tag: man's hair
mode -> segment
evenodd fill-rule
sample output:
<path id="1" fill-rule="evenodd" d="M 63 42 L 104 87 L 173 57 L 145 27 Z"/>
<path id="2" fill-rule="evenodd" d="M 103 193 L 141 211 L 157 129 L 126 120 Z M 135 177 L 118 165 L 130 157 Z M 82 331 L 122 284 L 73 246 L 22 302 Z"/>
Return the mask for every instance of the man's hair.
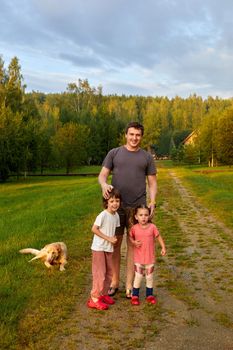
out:
<path id="1" fill-rule="evenodd" d="M 127 134 L 129 128 L 134 128 L 140 130 L 141 130 L 142 137 L 144 133 L 144 129 L 143 125 L 138 122 L 134 121 L 131 122 L 130 121 L 126 127 L 125 132 Z"/>
<path id="2" fill-rule="evenodd" d="M 106 209 L 108 206 L 108 200 L 111 198 L 116 197 L 114 198 L 119 198 L 121 202 L 121 197 L 120 193 L 117 189 L 113 188 L 109 194 L 109 198 L 107 199 L 106 200 L 103 196 L 103 207 Z"/>

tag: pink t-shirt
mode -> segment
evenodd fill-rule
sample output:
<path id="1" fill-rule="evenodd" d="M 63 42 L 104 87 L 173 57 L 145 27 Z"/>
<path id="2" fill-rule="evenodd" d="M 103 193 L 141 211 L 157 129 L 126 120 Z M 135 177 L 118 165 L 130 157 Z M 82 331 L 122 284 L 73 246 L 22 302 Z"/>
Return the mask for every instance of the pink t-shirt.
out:
<path id="1" fill-rule="evenodd" d="M 135 240 L 140 240 L 142 243 L 141 247 L 137 248 L 138 247 L 134 247 L 134 263 L 147 264 L 153 264 L 155 261 L 155 238 L 159 236 L 159 232 L 157 228 L 154 224 L 150 223 L 146 228 L 142 228 L 139 224 L 136 224 L 131 228 L 130 233 L 131 237 Z"/>

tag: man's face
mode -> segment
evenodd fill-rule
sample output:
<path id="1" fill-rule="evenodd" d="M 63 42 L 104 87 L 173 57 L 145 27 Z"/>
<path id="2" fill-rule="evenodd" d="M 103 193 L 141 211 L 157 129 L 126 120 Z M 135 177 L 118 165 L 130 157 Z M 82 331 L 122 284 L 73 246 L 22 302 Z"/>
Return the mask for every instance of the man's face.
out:
<path id="1" fill-rule="evenodd" d="M 126 134 L 126 144 L 128 147 L 128 148 L 133 150 L 138 149 L 139 146 L 142 138 L 142 131 L 133 127 L 129 128 Z"/>

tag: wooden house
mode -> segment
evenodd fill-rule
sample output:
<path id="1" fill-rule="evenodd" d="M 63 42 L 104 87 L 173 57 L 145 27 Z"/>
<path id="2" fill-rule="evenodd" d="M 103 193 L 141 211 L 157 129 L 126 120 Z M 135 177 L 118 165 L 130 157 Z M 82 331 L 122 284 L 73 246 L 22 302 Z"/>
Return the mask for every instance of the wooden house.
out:
<path id="1" fill-rule="evenodd" d="M 192 132 L 184 139 L 182 143 L 184 144 L 182 145 L 193 145 L 195 144 L 195 140 L 197 136 L 197 131 L 194 131 Z"/>

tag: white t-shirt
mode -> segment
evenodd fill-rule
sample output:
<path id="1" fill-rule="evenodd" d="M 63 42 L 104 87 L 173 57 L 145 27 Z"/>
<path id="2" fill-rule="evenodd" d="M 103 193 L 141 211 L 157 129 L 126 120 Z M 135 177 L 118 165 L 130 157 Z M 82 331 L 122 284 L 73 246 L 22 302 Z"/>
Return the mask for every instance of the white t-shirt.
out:
<path id="1" fill-rule="evenodd" d="M 98 226 L 101 232 L 105 234 L 107 236 L 111 237 L 115 236 L 116 227 L 120 227 L 120 221 L 118 213 L 113 214 L 109 213 L 106 209 L 97 216 L 94 225 Z M 94 235 L 94 236 L 91 248 L 93 250 L 98 251 L 113 252 L 113 245 L 109 242 L 100 237 L 95 234 Z"/>

